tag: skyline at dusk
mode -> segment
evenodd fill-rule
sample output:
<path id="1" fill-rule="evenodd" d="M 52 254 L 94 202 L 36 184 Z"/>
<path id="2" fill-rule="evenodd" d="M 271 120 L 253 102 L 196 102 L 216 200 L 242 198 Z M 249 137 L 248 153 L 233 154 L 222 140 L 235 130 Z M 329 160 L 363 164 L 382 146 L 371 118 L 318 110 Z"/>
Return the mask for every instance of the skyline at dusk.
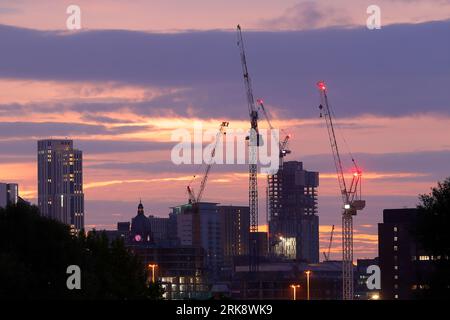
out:
<path id="1" fill-rule="evenodd" d="M 450 160 L 450 90 L 450 1 L 378 1 L 382 14 L 382 30 L 368 30 L 365 25 L 368 1 L 345 1 L 354 5 L 341 6 L 337 0 L 332 5 L 321 1 L 258 1 L 257 10 L 250 10 L 256 1 L 247 1 L 239 11 L 236 1 L 198 1 L 189 1 L 189 7 L 182 1 L 127 2 L 118 0 L 107 6 L 100 1 L 78 1 L 83 16 L 82 31 L 65 31 L 67 1 L 62 1 L 50 10 L 46 9 L 45 1 L 0 1 L 0 176 L 2 181 L 18 183 L 22 197 L 36 204 L 37 191 L 36 140 L 51 138 L 73 138 L 75 147 L 83 151 L 84 168 L 85 220 L 87 229 L 112 229 L 118 221 L 129 221 L 136 213 L 137 205 L 141 198 L 147 215 L 166 217 L 170 208 L 187 202 L 186 186 L 199 168 L 195 165 L 173 165 L 169 154 L 176 142 L 171 141 L 171 132 L 182 127 L 192 131 L 194 122 L 201 122 L 204 128 L 216 129 L 222 121 L 230 121 L 230 128 L 248 128 L 248 116 L 234 28 L 239 22 L 247 30 L 245 34 L 248 62 L 256 98 L 263 98 L 271 114 L 274 126 L 292 134 L 290 145 L 292 152 L 285 160 L 302 161 L 306 170 L 320 172 L 319 205 L 321 252 L 327 245 L 332 224 L 336 225 L 336 240 L 333 244 L 332 259 L 340 259 L 341 201 L 324 119 L 319 118 L 319 96 L 315 83 L 321 79 L 327 83 L 330 102 L 335 111 L 342 136 L 338 135 L 346 171 L 351 175 L 351 163 L 348 154 L 350 150 L 363 170 L 362 192 L 368 206 L 355 219 L 355 258 L 377 256 L 377 224 L 381 221 L 384 208 L 416 207 L 419 194 L 429 193 L 432 186 L 447 177 Z M 248 205 L 248 165 L 216 165 L 212 170 L 203 200 L 229 205 Z M 266 175 L 259 175 L 259 223 L 265 226 L 266 208 Z M 267 124 L 261 120 L 261 128 L 267 128 Z"/>

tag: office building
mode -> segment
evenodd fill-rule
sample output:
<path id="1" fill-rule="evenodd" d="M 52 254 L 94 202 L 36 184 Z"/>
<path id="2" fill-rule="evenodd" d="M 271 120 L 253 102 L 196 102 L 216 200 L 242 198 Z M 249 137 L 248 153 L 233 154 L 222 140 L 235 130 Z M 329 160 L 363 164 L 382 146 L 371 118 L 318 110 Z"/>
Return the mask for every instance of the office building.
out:
<path id="1" fill-rule="evenodd" d="M 169 218 L 156 217 L 152 215 L 151 214 L 148 218 L 149 220 L 152 233 L 153 239 L 155 243 L 161 243 L 161 242 L 169 240 L 169 228 L 170 222 Z"/>
<path id="2" fill-rule="evenodd" d="M 57 220 L 70 226 L 75 233 L 84 228 L 84 206 L 82 156 L 82 151 L 73 148 L 73 140 L 38 140 L 38 152 L 37 156 L 38 172 L 38 205 L 41 215 Z"/>
<path id="3" fill-rule="evenodd" d="M 217 278 L 223 263 L 223 253 L 219 209 L 218 211 L 217 203 L 201 202 L 194 205 L 190 204 L 183 205 L 172 208 L 173 212 L 177 218 L 177 236 L 182 246 L 189 246 L 200 247 L 205 250 L 206 258 L 206 264 L 209 275 L 213 278 Z"/>
<path id="4" fill-rule="evenodd" d="M 291 260 L 293 259 L 310 263 L 319 263 L 319 219 L 317 215 L 317 188 L 319 184 L 319 173 L 307 171 L 303 169 L 303 163 L 296 161 L 289 161 L 284 163 L 283 167 L 274 175 L 268 175 L 267 204 L 269 227 L 269 249 L 271 256 Z"/>
<path id="5" fill-rule="evenodd" d="M 406 208 L 402 209 L 387 209 L 383 210 L 383 223 L 378 223 L 379 261 L 381 272 L 381 298 L 385 300 L 407 300 L 416 298 L 422 295 L 422 290 L 427 290 L 430 286 L 430 281 L 433 271 L 433 259 L 436 258 L 425 253 L 425 252 L 417 242 L 414 235 L 414 229 L 417 224 L 418 210 L 414 208 L 411 209 Z"/>
<path id="6" fill-rule="evenodd" d="M 18 184 L 10 183 L 0 183 L 0 208 L 5 208 L 9 205 L 14 205 L 18 203 L 19 199 L 19 197 Z"/>
<path id="7" fill-rule="evenodd" d="M 220 219 L 221 237 L 224 259 L 224 264 L 228 266 L 232 264 L 234 257 L 248 255 L 249 241 L 249 226 L 250 222 L 249 211 L 249 206 L 226 206 L 220 205 L 218 209 Z"/>
<path id="8" fill-rule="evenodd" d="M 140 257 L 145 266 L 154 265 L 155 280 L 159 281 L 162 287 L 165 291 L 163 297 L 168 300 L 177 299 L 204 299 L 209 298 L 209 293 L 208 280 L 205 271 L 205 252 L 202 248 L 189 246 L 160 246 L 155 244 L 137 243 L 135 242 L 127 246 L 132 252 Z M 149 270 L 150 275 L 153 270 Z"/>

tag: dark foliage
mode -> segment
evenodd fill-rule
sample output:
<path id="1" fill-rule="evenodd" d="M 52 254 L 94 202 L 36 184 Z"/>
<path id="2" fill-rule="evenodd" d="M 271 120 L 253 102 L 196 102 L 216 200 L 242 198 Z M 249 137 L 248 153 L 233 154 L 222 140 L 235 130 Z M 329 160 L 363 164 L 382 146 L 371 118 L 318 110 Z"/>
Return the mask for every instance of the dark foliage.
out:
<path id="1" fill-rule="evenodd" d="M 157 284 L 148 286 L 146 269 L 138 258 L 130 253 L 125 247 L 122 241 L 109 242 L 104 233 L 92 232 L 86 237 L 83 232 L 76 236 L 72 235 L 66 225 L 40 216 L 36 207 L 23 204 L 19 204 L 0 210 L 0 298 L 51 299 L 160 299 L 162 295 L 161 287 Z M 66 284 L 67 278 L 71 275 L 66 273 L 68 265 L 78 265 L 81 270 L 81 290 L 69 290 Z"/>
<path id="2" fill-rule="evenodd" d="M 435 268 L 429 290 L 423 293 L 423 298 L 450 299 L 450 178 L 438 183 L 437 187 L 433 188 L 431 194 L 420 195 L 419 216 L 416 235 L 418 241 L 429 255 L 434 257 L 433 264 Z"/>

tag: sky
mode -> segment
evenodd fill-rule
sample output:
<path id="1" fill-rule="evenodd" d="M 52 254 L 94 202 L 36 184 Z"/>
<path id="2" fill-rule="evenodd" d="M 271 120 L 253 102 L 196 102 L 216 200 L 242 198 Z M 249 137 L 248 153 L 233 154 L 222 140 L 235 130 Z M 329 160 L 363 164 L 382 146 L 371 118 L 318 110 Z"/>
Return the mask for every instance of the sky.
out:
<path id="1" fill-rule="evenodd" d="M 347 1 L 185 0 L 155 1 L 52 1 L 0 0 L 0 181 L 19 183 L 22 197 L 34 202 L 36 198 L 36 139 L 52 138 L 73 138 L 75 146 L 84 151 L 84 187 L 86 203 L 86 223 L 89 228 L 112 229 L 117 221 L 126 221 L 135 215 L 139 198 L 143 201 L 147 214 L 166 216 L 172 206 L 187 202 L 186 186 L 199 169 L 196 165 L 175 166 L 171 161 L 170 153 L 175 143 L 171 138 L 172 131 L 182 128 L 191 130 L 194 123 L 202 123 L 204 128 L 217 129 L 221 121 L 230 121 L 230 128 L 248 128 L 248 115 L 235 29 L 238 22 L 243 27 L 249 68 L 256 97 L 264 99 L 275 127 L 283 129 L 292 135 L 288 160 L 304 161 L 305 169 L 320 172 L 319 205 L 321 248 L 326 248 L 332 224 L 337 225 L 331 258 L 339 258 L 340 242 L 340 198 L 325 123 L 319 116 L 319 97 L 315 83 L 319 80 L 326 80 L 329 98 L 337 116 L 338 136 L 346 172 L 351 170 L 349 152 L 353 154 L 364 171 L 362 190 L 368 206 L 355 219 L 355 257 L 372 257 L 377 255 L 377 223 L 382 222 L 382 209 L 416 206 L 418 197 L 449 175 L 450 151 L 450 0 Z M 209 179 L 203 200 L 238 205 L 247 205 L 248 169 L 245 165 L 215 165 Z M 66 30 L 66 7 L 76 3 L 81 9 L 81 31 Z M 367 5 L 376 4 L 381 8 L 381 30 L 366 29 Z M 260 223 L 265 224 L 265 175 L 260 175 Z"/>

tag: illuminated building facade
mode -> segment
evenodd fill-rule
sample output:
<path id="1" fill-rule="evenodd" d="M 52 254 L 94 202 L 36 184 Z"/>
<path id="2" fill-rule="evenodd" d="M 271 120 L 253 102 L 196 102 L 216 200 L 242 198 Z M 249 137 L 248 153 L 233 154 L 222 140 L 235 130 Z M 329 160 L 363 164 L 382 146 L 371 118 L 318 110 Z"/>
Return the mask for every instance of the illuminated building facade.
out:
<path id="1" fill-rule="evenodd" d="M 51 139 L 38 141 L 37 161 L 38 167 L 38 205 L 41 215 L 48 217 L 69 225 L 75 233 L 84 228 L 84 202 L 83 185 L 82 162 L 82 151 L 73 148 L 73 140 L 55 140 Z"/>
<path id="2" fill-rule="evenodd" d="M 146 266 L 151 265 L 155 265 L 155 279 L 160 282 L 164 292 L 164 299 L 172 300 L 173 299 L 204 299 L 209 297 L 209 288 L 205 271 L 205 251 L 201 248 L 189 246 L 166 247 L 152 244 L 140 243 L 135 242 L 127 246 L 130 250 L 140 257 Z"/>
<path id="3" fill-rule="evenodd" d="M 272 256 L 284 259 L 302 261 L 310 263 L 319 263 L 319 219 L 317 215 L 317 188 L 319 184 L 319 173 L 307 171 L 303 169 L 303 163 L 296 161 L 289 161 L 284 163 L 282 168 L 274 175 L 268 177 L 267 201 L 267 206 L 269 225 L 269 250 Z"/>
<path id="4" fill-rule="evenodd" d="M 18 184 L 10 183 L 0 183 L 0 208 L 4 208 L 8 206 L 8 205 L 12 205 L 17 204 L 19 198 L 18 191 Z"/>

